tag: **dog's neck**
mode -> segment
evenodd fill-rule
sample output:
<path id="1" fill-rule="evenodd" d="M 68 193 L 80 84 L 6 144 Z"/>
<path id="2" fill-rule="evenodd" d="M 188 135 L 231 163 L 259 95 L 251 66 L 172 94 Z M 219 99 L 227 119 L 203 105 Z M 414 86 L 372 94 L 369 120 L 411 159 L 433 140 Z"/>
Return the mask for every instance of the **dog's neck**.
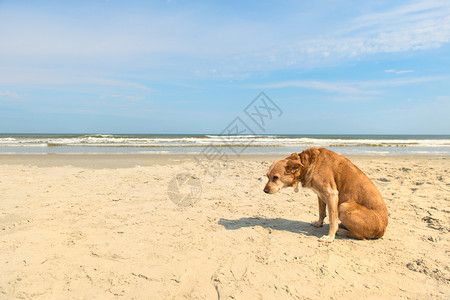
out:
<path id="1" fill-rule="evenodd" d="M 314 165 L 309 163 L 306 159 L 305 164 L 301 164 L 301 167 L 299 175 L 295 178 L 298 183 L 297 182 L 297 186 L 299 183 L 304 188 L 309 188 L 311 185 L 311 176 L 309 175 L 312 170 L 314 170 Z M 302 160 L 302 153 L 299 153 L 298 156 L 300 160 L 301 162 Z"/>
<path id="2" fill-rule="evenodd" d="M 301 160 L 300 153 L 297 153 L 298 159 L 300 160 L 300 164 L 299 173 L 298 177 L 295 178 L 297 182 L 296 183 L 294 190 L 294 192 L 298 192 L 299 191 L 298 186 L 301 182 L 301 178 L 303 173 L 303 166 L 301 162 Z"/>

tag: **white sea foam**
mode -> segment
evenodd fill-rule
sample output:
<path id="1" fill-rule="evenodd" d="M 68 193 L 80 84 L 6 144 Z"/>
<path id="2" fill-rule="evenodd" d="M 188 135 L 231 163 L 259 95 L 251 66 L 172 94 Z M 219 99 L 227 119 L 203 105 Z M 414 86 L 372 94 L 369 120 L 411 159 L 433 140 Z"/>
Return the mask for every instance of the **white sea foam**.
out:
<path id="1" fill-rule="evenodd" d="M 171 153 L 185 151 L 195 153 L 202 152 L 201 148 L 212 147 L 245 147 L 256 153 L 274 152 L 297 151 L 310 147 L 325 147 L 335 149 L 341 149 L 345 148 L 344 152 L 353 153 L 380 153 L 384 152 L 391 153 L 411 153 L 415 154 L 428 153 L 450 155 L 450 136 L 435 137 L 431 136 L 337 136 L 293 136 L 261 135 L 241 135 L 237 136 L 225 135 L 121 135 L 96 134 L 90 135 L 0 135 L 0 152 L 12 152 L 6 148 L 38 149 L 47 148 L 46 152 L 61 152 L 66 153 L 76 148 L 81 152 L 92 152 L 96 151 L 112 153 L 125 151 L 129 152 L 148 151 L 154 153 Z M 126 150 L 122 148 L 136 148 L 136 150 Z M 137 148 L 153 148 L 146 150 Z M 113 150 L 121 147 L 123 150 Z M 2 147 L 6 150 L 1 151 Z M 97 150 L 102 148 L 106 150 Z"/>
<path id="2" fill-rule="evenodd" d="M 178 147 L 201 146 L 245 146 L 300 147 L 356 147 L 360 146 L 371 147 L 450 147 L 450 139 L 422 139 L 410 138 L 395 139 L 345 138 L 326 138 L 304 137 L 274 136 L 261 136 L 251 135 L 241 136 L 211 135 L 198 137 L 182 136 L 164 137 L 154 136 L 124 136 L 102 135 L 85 135 L 87 136 L 54 137 L 50 136 L 46 137 L 10 137 L 0 138 L 0 147 L 6 147 L 10 146 L 19 147 L 36 147 L 79 146 L 114 147 Z"/>

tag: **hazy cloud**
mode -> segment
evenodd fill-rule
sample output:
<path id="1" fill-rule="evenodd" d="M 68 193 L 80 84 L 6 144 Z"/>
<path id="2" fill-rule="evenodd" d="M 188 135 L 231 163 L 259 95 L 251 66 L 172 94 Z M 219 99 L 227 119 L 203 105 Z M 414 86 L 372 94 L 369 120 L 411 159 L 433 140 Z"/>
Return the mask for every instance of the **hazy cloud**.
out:
<path id="1" fill-rule="evenodd" d="M 427 82 L 437 82 L 449 79 L 445 77 L 429 76 L 431 77 L 420 77 L 404 79 L 400 78 L 385 80 L 350 81 L 341 81 L 337 82 L 325 81 L 292 81 L 269 83 L 250 86 L 253 88 L 262 89 L 284 88 L 291 87 L 313 89 L 328 92 L 340 94 L 348 96 L 352 96 L 351 98 L 347 97 L 346 100 L 368 100 L 373 98 L 366 96 L 380 94 L 383 89 Z M 338 99 L 345 99 L 343 98 L 335 98 Z"/>
<path id="2" fill-rule="evenodd" d="M 105 86 L 110 86 L 133 89 L 151 91 L 152 89 L 144 85 L 134 82 L 128 80 L 107 78 L 93 75 L 87 72 L 44 68 L 21 67 L 13 68 L 0 68 L 0 85 L 22 85 L 26 86 L 43 85 L 82 85 Z"/>
<path id="3" fill-rule="evenodd" d="M 314 67 L 319 65 L 352 59 L 367 55 L 422 50 L 437 48 L 450 41 L 450 1 L 422 1 L 416 3 L 403 6 L 384 12 L 363 15 L 347 22 L 343 27 L 339 28 L 320 38 L 309 40 L 303 40 L 279 47 L 272 48 L 266 51 L 236 56 L 234 60 L 241 63 L 242 67 L 248 67 L 256 70 L 268 68 L 273 69 L 292 67 Z M 411 72 L 409 69 L 396 74 Z"/>
<path id="4" fill-rule="evenodd" d="M 255 88 L 262 89 L 280 88 L 293 87 L 306 88 L 324 91 L 330 92 L 334 92 L 346 94 L 358 94 L 364 92 L 354 87 L 349 86 L 349 83 L 339 82 L 332 82 L 310 81 L 286 81 L 288 82 L 283 82 L 264 84 L 252 86 Z"/>
<path id="5" fill-rule="evenodd" d="M 8 91 L 4 92 L 0 91 L 0 97 L 7 97 L 14 98 L 18 99 L 19 97 L 19 95 L 17 93 Z"/>
<path id="6" fill-rule="evenodd" d="M 389 69 L 384 71 L 387 73 L 393 73 L 398 74 L 411 73 L 415 71 L 413 70 L 401 70 Z"/>

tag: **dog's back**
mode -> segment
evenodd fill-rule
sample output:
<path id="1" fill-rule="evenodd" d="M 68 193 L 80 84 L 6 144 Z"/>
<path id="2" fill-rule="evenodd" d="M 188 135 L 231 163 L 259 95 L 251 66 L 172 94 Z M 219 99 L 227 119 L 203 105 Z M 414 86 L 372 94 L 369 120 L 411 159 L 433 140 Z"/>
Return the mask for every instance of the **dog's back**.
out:
<path id="1" fill-rule="evenodd" d="M 339 192 L 339 203 L 354 201 L 359 204 L 364 206 L 369 209 L 374 210 L 385 208 L 385 204 L 381 194 L 374 184 L 363 171 L 362 171 L 347 158 L 330 150 L 323 148 L 319 148 L 319 161 L 321 161 L 320 157 L 324 157 L 321 164 L 325 164 L 325 168 L 329 168 L 333 175 Z"/>

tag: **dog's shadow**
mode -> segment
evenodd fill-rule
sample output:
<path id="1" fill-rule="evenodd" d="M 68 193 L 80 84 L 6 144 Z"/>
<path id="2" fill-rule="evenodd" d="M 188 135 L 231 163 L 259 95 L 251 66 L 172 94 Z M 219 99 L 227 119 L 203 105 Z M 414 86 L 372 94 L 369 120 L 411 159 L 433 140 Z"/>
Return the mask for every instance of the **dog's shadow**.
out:
<path id="1" fill-rule="evenodd" d="M 236 230 L 245 227 L 251 227 L 260 226 L 264 228 L 269 228 L 273 230 L 286 231 L 302 235 L 320 237 L 327 233 L 328 229 L 322 228 L 317 228 L 308 223 L 300 221 L 294 221 L 281 218 L 270 218 L 272 219 L 257 217 L 253 217 L 249 218 L 242 218 L 234 220 L 227 219 L 221 218 L 218 222 L 218 224 L 223 226 L 226 230 Z"/>

